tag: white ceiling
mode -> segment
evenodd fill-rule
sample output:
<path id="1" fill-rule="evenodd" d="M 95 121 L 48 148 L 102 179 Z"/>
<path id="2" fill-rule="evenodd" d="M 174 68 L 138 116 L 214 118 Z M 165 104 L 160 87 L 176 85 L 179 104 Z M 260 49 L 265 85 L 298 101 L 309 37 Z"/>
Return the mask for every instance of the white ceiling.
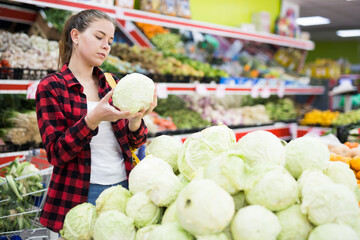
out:
<path id="1" fill-rule="evenodd" d="M 311 26 L 305 27 L 301 27 L 302 31 L 310 32 L 311 40 L 315 41 L 318 40 L 322 41 L 329 40 L 352 40 L 356 39 L 360 41 L 360 37 L 350 38 L 342 38 L 337 36 L 336 33 L 337 30 L 346 29 L 360 29 L 360 0 L 349 1 L 343 0 L 288 0 L 288 1 L 296 3 L 300 5 L 300 17 L 315 16 L 320 16 L 325 17 L 330 19 L 331 23 L 326 25 Z"/>

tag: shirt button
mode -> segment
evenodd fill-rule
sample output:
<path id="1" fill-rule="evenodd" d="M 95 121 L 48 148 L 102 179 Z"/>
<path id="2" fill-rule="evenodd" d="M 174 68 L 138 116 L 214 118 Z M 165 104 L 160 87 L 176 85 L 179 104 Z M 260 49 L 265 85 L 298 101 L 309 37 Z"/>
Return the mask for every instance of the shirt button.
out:
<path id="1" fill-rule="evenodd" d="M 85 161 L 84 165 L 87 166 L 91 165 L 90 164 L 89 161 Z"/>

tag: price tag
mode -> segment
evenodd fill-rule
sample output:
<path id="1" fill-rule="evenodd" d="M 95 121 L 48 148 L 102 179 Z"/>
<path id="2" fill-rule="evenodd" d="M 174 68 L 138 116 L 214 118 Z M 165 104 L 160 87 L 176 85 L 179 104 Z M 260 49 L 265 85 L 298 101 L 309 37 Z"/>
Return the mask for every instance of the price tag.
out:
<path id="1" fill-rule="evenodd" d="M 226 93 L 226 89 L 224 85 L 220 84 L 219 84 L 216 89 L 216 90 L 215 94 L 217 98 L 222 98 L 224 97 Z"/>
<path id="2" fill-rule="evenodd" d="M 162 84 L 160 83 L 156 85 L 156 91 L 158 98 L 163 99 L 169 98 L 168 97 L 167 87 L 166 84 Z"/>
<path id="3" fill-rule="evenodd" d="M 259 86 L 257 85 L 253 85 L 251 89 L 251 93 L 250 94 L 252 98 L 258 98 L 259 96 Z"/>
<path id="4" fill-rule="evenodd" d="M 206 87 L 205 86 L 201 84 L 197 84 L 196 87 L 196 93 L 200 95 L 206 95 L 208 91 Z"/>
<path id="5" fill-rule="evenodd" d="M 283 98 L 285 93 L 285 85 L 284 81 L 280 81 L 278 87 L 277 94 L 279 98 Z"/>
<path id="6" fill-rule="evenodd" d="M 271 94 L 270 89 L 267 85 L 266 85 L 262 90 L 260 93 L 261 98 L 269 98 Z"/>
<path id="7" fill-rule="evenodd" d="M 35 99 L 36 92 L 38 85 L 40 81 L 39 79 L 38 81 L 34 81 L 30 83 L 27 89 L 27 93 L 26 98 L 29 99 Z"/>

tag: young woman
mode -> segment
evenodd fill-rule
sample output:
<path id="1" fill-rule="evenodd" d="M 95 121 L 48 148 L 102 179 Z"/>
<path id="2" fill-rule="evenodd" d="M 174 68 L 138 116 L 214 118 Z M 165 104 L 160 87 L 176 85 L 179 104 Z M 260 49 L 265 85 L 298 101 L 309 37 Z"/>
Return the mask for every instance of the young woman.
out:
<path id="1" fill-rule="evenodd" d="M 113 91 L 106 81 L 103 72 L 98 68 L 104 61 L 108 55 L 114 38 L 115 27 L 113 21 L 103 12 L 96 10 L 85 10 L 69 18 L 65 25 L 59 45 L 59 67 L 62 66 L 60 72 L 46 76 L 39 84 L 36 95 L 36 108 L 39 128 L 47 154 L 48 160 L 54 167 L 45 203 L 40 218 L 40 223 L 53 231 L 57 232 L 62 229 L 66 213 L 73 207 L 84 202 L 90 202 L 94 204 L 96 199 L 104 189 L 119 184 L 127 188 L 127 178 L 132 166 L 131 147 L 138 148 L 147 141 L 147 129 L 142 118 L 153 110 L 157 104 L 156 95 L 149 109 L 145 109 L 135 114 L 119 110 L 112 106 L 111 98 Z"/>

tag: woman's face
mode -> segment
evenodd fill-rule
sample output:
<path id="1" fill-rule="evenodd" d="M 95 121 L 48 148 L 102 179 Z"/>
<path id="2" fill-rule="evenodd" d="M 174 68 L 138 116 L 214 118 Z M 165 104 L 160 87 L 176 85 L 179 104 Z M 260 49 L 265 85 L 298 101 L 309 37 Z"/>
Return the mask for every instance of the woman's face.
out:
<path id="1" fill-rule="evenodd" d="M 76 46 L 81 57 L 89 64 L 93 66 L 100 66 L 104 61 L 108 55 L 110 51 L 112 43 L 114 39 L 114 33 L 115 29 L 113 23 L 105 19 L 100 19 L 92 22 L 84 32 L 78 34 L 78 43 Z"/>

